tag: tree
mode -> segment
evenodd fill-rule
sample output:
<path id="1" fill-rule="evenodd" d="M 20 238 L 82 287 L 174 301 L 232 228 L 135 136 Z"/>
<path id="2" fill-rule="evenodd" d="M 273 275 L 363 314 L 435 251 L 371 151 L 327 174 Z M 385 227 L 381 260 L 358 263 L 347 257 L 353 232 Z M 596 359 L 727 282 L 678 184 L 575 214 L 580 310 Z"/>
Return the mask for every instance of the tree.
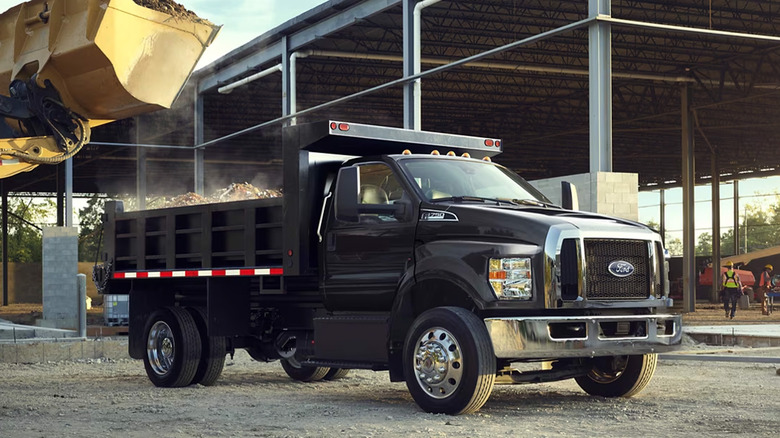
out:
<path id="1" fill-rule="evenodd" d="M 31 198 L 9 198 L 8 243 L 8 262 L 42 262 L 42 234 L 41 225 L 54 209 L 54 202 L 48 198 L 38 202 Z"/>
<path id="2" fill-rule="evenodd" d="M 97 194 L 93 194 L 84 208 L 79 209 L 80 226 L 78 248 L 78 257 L 79 261 L 88 262 L 95 262 L 99 249 L 102 243 L 102 215 L 104 211 L 105 202 L 105 198 L 100 198 Z"/>

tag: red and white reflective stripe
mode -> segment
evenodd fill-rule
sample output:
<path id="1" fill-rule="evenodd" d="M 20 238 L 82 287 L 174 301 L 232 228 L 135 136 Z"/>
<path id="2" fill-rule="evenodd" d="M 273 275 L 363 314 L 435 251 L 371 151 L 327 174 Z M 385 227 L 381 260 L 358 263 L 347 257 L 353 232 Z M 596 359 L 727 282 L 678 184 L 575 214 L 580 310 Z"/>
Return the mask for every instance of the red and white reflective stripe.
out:
<path id="1" fill-rule="evenodd" d="M 173 278 L 196 277 L 214 277 L 237 276 L 270 276 L 283 274 L 283 268 L 241 268 L 239 269 L 215 269 L 193 270 L 176 270 L 154 271 L 117 272 L 113 274 L 113 279 L 134 279 L 157 278 Z"/>
<path id="2" fill-rule="evenodd" d="M 0 165 L 13 165 L 20 164 L 20 161 L 17 159 L 7 159 L 5 160 L 0 160 Z"/>

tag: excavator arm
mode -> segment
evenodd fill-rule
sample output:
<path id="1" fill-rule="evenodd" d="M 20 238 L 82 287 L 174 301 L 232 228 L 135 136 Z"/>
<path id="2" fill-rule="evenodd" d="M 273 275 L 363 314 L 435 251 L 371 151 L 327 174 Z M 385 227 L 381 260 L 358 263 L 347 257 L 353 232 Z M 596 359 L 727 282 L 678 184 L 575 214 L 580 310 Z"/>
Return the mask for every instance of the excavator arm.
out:
<path id="1" fill-rule="evenodd" d="M 180 92 L 203 52 L 217 34 L 219 27 L 190 14 L 176 12 L 172 15 L 140 6 L 133 0 L 32 0 L 17 5 L 0 15 L 0 179 L 31 170 L 41 164 L 56 164 L 73 156 L 89 141 L 91 128 L 112 121 L 170 107 Z"/>

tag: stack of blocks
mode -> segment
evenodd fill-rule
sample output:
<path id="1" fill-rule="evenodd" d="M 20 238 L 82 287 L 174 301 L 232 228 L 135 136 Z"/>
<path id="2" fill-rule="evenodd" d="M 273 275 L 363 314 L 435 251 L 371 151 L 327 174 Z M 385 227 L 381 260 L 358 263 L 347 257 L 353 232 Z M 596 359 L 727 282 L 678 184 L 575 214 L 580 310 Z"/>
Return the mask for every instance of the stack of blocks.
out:
<path id="1" fill-rule="evenodd" d="M 38 321 L 38 325 L 43 327 L 76 329 L 78 325 L 78 293 L 76 276 L 78 264 L 78 229 L 74 227 L 49 227 L 43 229 L 42 273 L 43 319 Z"/>
<path id="2" fill-rule="evenodd" d="M 531 181 L 529 182 L 556 204 L 561 205 L 561 181 L 568 181 L 577 187 L 580 210 L 618 217 L 635 221 L 638 221 L 638 174 L 630 173 L 600 172 L 582 174 Z"/>

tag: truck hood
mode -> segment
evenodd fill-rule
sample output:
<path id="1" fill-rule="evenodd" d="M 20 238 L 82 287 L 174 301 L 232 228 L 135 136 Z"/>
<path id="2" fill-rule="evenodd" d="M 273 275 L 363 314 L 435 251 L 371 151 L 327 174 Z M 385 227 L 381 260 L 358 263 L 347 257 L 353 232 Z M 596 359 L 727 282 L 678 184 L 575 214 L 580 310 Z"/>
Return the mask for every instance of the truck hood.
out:
<path id="1" fill-rule="evenodd" d="M 658 234 L 645 225 L 637 222 L 586 212 L 566 210 L 555 207 L 511 206 L 496 206 L 480 204 L 429 204 L 421 206 L 421 219 L 417 236 L 427 241 L 426 236 L 436 239 L 449 238 L 494 238 L 538 245 L 543 245 L 549 229 L 556 226 L 565 229 L 577 229 L 587 234 L 610 236 L 621 234 L 638 235 L 645 239 L 652 239 Z"/>

